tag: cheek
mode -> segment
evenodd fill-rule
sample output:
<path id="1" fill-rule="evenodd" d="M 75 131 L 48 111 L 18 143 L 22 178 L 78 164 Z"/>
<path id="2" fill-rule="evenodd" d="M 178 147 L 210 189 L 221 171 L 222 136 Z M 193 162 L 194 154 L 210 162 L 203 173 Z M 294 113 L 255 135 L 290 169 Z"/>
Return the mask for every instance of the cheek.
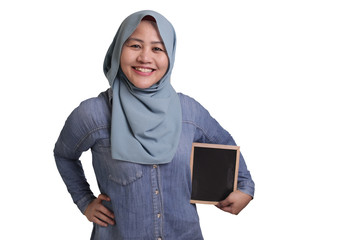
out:
<path id="1" fill-rule="evenodd" d="M 168 58 L 165 54 L 165 56 L 163 56 L 160 58 L 159 59 L 159 63 L 163 69 L 164 70 L 166 71 L 168 67 L 169 63 Z"/>
<path id="2" fill-rule="evenodd" d="M 129 66 L 129 61 L 131 57 L 131 54 L 130 56 L 129 51 L 123 50 L 120 57 L 120 67 L 122 68 L 123 72 L 128 64 Z"/>

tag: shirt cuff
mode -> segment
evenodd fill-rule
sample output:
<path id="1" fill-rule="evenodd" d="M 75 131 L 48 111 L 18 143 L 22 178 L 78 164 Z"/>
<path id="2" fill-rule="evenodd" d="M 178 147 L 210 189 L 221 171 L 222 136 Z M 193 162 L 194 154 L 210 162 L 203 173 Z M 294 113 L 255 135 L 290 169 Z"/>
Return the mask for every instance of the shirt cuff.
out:
<path id="1" fill-rule="evenodd" d="M 76 203 L 77 206 L 82 213 L 85 214 L 85 210 L 86 210 L 88 205 L 95 199 L 97 198 L 92 194 L 87 194 L 89 195 L 86 195 L 78 201 Z"/>
<path id="2" fill-rule="evenodd" d="M 237 189 L 244 193 L 245 193 L 249 195 L 254 198 L 255 186 L 255 185 L 253 181 L 243 181 L 239 183 L 238 184 Z"/>

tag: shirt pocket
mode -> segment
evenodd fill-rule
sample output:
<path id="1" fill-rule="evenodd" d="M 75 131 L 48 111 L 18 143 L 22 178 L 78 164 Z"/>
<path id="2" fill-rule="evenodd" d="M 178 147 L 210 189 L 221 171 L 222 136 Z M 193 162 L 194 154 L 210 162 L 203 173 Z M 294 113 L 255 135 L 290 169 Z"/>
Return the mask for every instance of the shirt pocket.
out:
<path id="1" fill-rule="evenodd" d="M 107 149 L 107 152 L 106 150 L 108 156 L 104 159 L 108 178 L 112 181 L 123 186 L 129 185 L 130 184 L 134 182 L 143 177 L 143 170 L 141 165 L 139 164 L 124 161 L 113 159 L 112 160 L 111 153 L 111 149 L 110 140 L 108 139 L 103 139 L 99 144 L 100 148 L 103 150 Z"/>
<path id="2" fill-rule="evenodd" d="M 125 186 L 130 184 L 141 178 L 142 178 L 143 174 L 142 167 L 138 164 L 117 160 L 112 159 L 111 161 L 108 161 L 109 169 L 109 179 L 121 185 Z"/>

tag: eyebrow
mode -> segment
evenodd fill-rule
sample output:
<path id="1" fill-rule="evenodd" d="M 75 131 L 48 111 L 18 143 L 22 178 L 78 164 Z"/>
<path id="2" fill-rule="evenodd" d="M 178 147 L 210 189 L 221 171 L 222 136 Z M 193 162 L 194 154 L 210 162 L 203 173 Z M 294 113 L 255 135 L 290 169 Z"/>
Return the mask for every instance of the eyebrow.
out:
<path id="1" fill-rule="evenodd" d="M 136 38 L 130 38 L 126 41 L 134 40 L 132 41 L 137 41 L 143 43 L 144 43 L 144 41 L 140 39 Z M 152 41 L 151 44 L 163 44 L 164 46 L 164 42 L 162 41 Z"/>

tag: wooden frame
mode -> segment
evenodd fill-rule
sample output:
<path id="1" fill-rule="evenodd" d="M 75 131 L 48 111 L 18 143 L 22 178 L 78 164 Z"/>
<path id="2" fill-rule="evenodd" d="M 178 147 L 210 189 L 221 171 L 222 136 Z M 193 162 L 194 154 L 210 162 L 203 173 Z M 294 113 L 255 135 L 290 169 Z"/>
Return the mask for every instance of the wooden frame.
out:
<path id="1" fill-rule="evenodd" d="M 193 142 L 190 163 L 191 173 L 192 190 L 190 203 L 216 204 L 220 201 L 224 200 L 229 194 L 237 189 L 238 174 L 240 150 L 239 146 L 222 145 L 218 144 L 194 143 Z"/>

